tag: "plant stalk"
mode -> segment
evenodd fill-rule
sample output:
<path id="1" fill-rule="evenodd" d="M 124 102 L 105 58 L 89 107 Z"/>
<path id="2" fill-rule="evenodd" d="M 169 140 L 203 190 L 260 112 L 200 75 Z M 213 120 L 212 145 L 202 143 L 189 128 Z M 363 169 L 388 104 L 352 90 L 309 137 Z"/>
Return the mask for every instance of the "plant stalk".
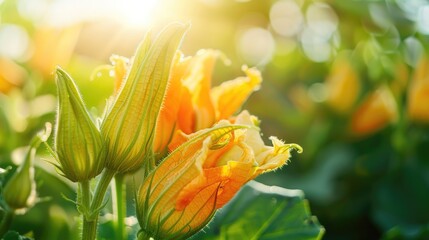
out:
<path id="1" fill-rule="evenodd" d="M 97 227 L 99 214 L 103 203 L 104 197 L 111 180 L 115 173 L 113 170 L 105 169 L 102 173 L 101 177 L 97 185 L 92 199 L 91 204 L 88 204 L 89 208 L 88 209 L 89 214 L 86 217 L 84 213 L 83 219 L 82 238 L 84 240 L 92 240 L 96 239 L 97 231 Z M 87 187 L 82 187 L 82 193 L 87 192 L 87 190 L 83 189 Z M 87 200 L 82 195 L 82 203 Z M 89 192 L 89 183 L 88 185 L 88 190 Z"/>
<path id="2" fill-rule="evenodd" d="M 2 220 L 0 224 L 0 238 L 2 238 L 9 229 L 15 214 L 14 210 L 6 210 L 5 215 L 4 215 Z"/>
<path id="3" fill-rule="evenodd" d="M 118 173 L 115 177 L 114 185 L 112 185 L 112 194 L 114 221 L 116 231 L 116 236 L 120 239 L 127 239 L 127 234 L 125 226 L 126 210 L 126 186 L 124 180 L 126 175 Z"/>

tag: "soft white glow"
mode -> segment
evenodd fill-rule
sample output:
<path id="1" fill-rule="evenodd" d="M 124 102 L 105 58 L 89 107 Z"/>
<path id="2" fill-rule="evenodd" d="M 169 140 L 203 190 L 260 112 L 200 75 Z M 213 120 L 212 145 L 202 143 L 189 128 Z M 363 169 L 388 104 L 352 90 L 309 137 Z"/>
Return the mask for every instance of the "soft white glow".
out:
<path id="1" fill-rule="evenodd" d="M 419 8 L 419 9 L 417 21 L 417 25 L 420 32 L 424 34 L 429 34 L 429 5 L 426 5 Z"/>
<path id="2" fill-rule="evenodd" d="M 268 30 L 261 28 L 250 28 L 242 33 L 238 40 L 238 49 L 241 56 L 245 59 L 248 64 L 253 65 L 264 65 L 270 61 L 274 53 L 275 47 L 275 43 L 273 38 L 271 34 Z"/>
<path id="3" fill-rule="evenodd" d="M 420 8 L 428 4 L 426 0 L 396 0 L 397 5 L 403 10 L 408 18 L 414 21 L 416 21 L 416 19 L 418 16 L 418 12 Z"/>
<path id="4" fill-rule="evenodd" d="M 316 62 L 322 62 L 326 61 L 330 58 L 331 54 L 331 47 L 329 42 L 324 38 L 320 36 L 316 33 L 311 30 L 313 29 L 306 27 L 308 28 L 305 28 L 301 35 L 301 42 L 304 52 L 307 56 L 307 57 Z"/>
<path id="5" fill-rule="evenodd" d="M 286 36 L 292 36 L 297 34 L 301 29 L 303 25 L 303 19 L 304 21 L 303 15 L 300 8 L 296 2 L 292 0 L 281 0 L 272 5 L 270 12 L 270 17 L 271 25 L 276 32 L 281 35 Z"/>
<path id="6" fill-rule="evenodd" d="M 404 56 L 406 63 L 413 67 L 416 67 L 420 59 L 422 54 L 424 51 L 424 49 L 421 43 L 416 38 L 412 37 L 408 37 L 408 38 L 404 40 L 405 47 Z"/>
<path id="7" fill-rule="evenodd" d="M 46 0 L 40 0 L 36 1 L 32 0 L 18 0 L 17 5 L 18 11 L 21 16 L 35 22 L 40 22 L 40 20 L 44 17 L 47 12 L 49 4 Z"/>
<path id="8" fill-rule="evenodd" d="M 315 102 L 321 102 L 326 101 L 328 95 L 327 94 L 326 86 L 322 83 L 314 83 L 309 87 L 308 92 L 309 97 Z"/>
<path id="9" fill-rule="evenodd" d="M 25 60 L 27 56 L 29 44 L 29 38 L 27 33 L 22 27 L 15 25 L 9 24 L 5 24 L 0 27 L 0 56 L 4 56 L 16 60 Z"/>
<path id="10" fill-rule="evenodd" d="M 328 5 L 324 3 L 315 3 L 308 7 L 306 14 L 307 23 L 311 30 L 320 36 L 327 39 L 331 37 L 333 33 L 337 30 L 338 24 L 338 17 L 332 8 Z"/>
<path id="11" fill-rule="evenodd" d="M 72 25 L 80 22 L 97 20 L 109 18 L 118 21 L 125 25 L 135 27 L 146 27 L 152 24 L 154 19 L 160 11 L 156 8 L 166 0 L 93 0 L 89 1 L 85 0 L 65 0 L 45 1 L 19 0 L 18 7 L 20 14 L 32 20 L 40 21 L 45 24 L 55 27 L 62 27 Z"/>
<path id="12" fill-rule="evenodd" d="M 121 1 L 116 1 L 116 7 L 117 13 L 116 15 L 119 20 L 125 23 L 130 26 L 140 27 L 141 26 L 145 27 L 150 26 L 155 16 L 156 8 L 162 0 L 123 0 Z"/>

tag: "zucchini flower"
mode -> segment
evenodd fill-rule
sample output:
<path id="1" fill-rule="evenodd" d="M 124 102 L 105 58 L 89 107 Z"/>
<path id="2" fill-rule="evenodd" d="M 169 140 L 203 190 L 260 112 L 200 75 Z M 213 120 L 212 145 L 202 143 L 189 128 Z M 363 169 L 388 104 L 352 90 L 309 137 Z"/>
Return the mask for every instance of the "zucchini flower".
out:
<path id="1" fill-rule="evenodd" d="M 342 114 L 346 114 L 351 110 L 355 103 L 357 99 L 360 89 L 360 83 L 359 78 L 356 72 L 353 68 L 350 62 L 345 55 L 340 55 L 340 57 L 335 61 L 333 65 L 330 73 L 325 82 L 327 90 L 327 104 L 337 113 Z"/>
<path id="2" fill-rule="evenodd" d="M 92 120 L 86 108 L 75 84 L 72 79 L 65 71 L 58 67 L 56 71 L 56 76 L 59 98 L 59 104 L 57 116 L 57 122 L 55 132 L 55 148 L 57 155 L 57 163 L 55 165 L 63 176 L 74 182 L 80 182 L 89 180 L 100 174 L 104 167 L 105 153 L 104 145 L 100 132 Z"/>
<path id="3" fill-rule="evenodd" d="M 122 82 L 111 106 L 108 106 L 106 114 L 101 126 L 101 133 L 107 144 L 107 157 L 106 168 L 122 173 L 132 172 L 137 170 L 144 165 L 147 170 L 153 169 L 155 162 L 152 151 L 153 141 L 156 132 L 155 128 L 166 90 L 173 58 L 184 34 L 187 29 L 186 26 L 178 24 L 169 25 L 153 42 L 148 34 L 139 46 L 126 76 L 120 69 L 124 66 L 123 60 L 117 58 L 117 68 L 115 69 L 118 79 L 122 79 L 121 75 L 125 77 Z"/>
<path id="4" fill-rule="evenodd" d="M 429 60 L 427 56 L 423 56 L 417 67 L 409 89 L 408 96 L 408 114 L 409 118 L 418 122 L 429 123 L 429 93 Z"/>
<path id="5" fill-rule="evenodd" d="M 351 121 L 351 129 L 354 134 L 359 135 L 367 135 L 375 132 L 382 129 L 390 123 L 396 121 L 398 117 L 398 111 L 396 102 L 394 97 L 390 90 L 386 86 L 382 86 L 372 93 L 365 98 L 363 102 L 353 114 Z"/>
<path id="6" fill-rule="evenodd" d="M 167 91 L 163 106 L 158 122 L 157 131 L 154 148 L 155 152 L 163 152 L 178 130 L 184 133 L 189 134 L 205 128 L 211 127 L 220 120 L 227 119 L 236 113 L 252 92 L 258 90 L 262 81 L 260 73 L 257 69 L 244 66 L 243 69 L 247 76 L 227 81 L 213 88 L 211 86 L 211 81 L 215 60 L 220 56 L 220 52 L 213 50 L 200 50 L 195 56 L 184 58 L 181 53 L 177 53 L 170 78 L 170 86 Z"/>
<path id="7" fill-rule="evenodd" d="M 202 130 L 190 135 L 151 172 L 141 185 L 136 199 L 137 215 L 141 228 L 139 239 L 145 239 L 149 237 L 156 239 L 184 239 L 194 234 L 208 223 L 217 209 L 228 203 L 231 199 L 244 184 L 263 173 L 277 169 L 285 164 L 290 156 L 290 150 L 294 148 L 303 151 L 297 144 L 285 144 L 275 137 L 271 137 L 273 146 L 267 146 L 263 143 L 256 125 L 258 120 L 245 111 L 237 116 L 234 123 L 223 120 L 211 128 Z"/>
<path id="8" fill-rule="evenodd" d="M 154 152 L 161 153 L 165 152 L 169 143 L 171 142 L 178 130 L 187 134 L 212 126 L 220 120 L 229 118 L 232 114 L 236 113 L 252 92 L 258 90 L 262 81 L 260 72 L 254 68 L 243 67 L 246 76 L 238 77 L 236 79 L 227 81 L 218 86 L 212 88 L 211 83 L 212 75 L 216 59 L 222 55 L 219 51 L 207 49 L 209 50 L 201 50 L 194 56 L 190 57 L 186 57 L 179 51 L 175 52 L 163 104 L 158 118 L 153 148 Z M 126 70 L 128 67 L 126 58 L 117 56 L 111 56 L 112 66 L 102 66 L 96 71 L 109 70 L 114 73 L 115 89 L 115 96 L 126 78 Z"/>

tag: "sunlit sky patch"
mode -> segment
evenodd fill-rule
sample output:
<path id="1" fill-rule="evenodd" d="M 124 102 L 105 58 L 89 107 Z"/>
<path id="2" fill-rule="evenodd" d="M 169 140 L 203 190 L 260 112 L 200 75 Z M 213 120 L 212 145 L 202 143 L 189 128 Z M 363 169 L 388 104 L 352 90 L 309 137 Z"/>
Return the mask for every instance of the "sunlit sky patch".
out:
<path id="1" fill-rule="evenodd" d="M 159 12 L 158 8 L 163 1 L 159 0 L 100 0 L 87 1 L 83 0 L 58 0 L 50 2 L 43 0 L 33 1 L 35 0 L 19 0 L 18 5 L 18 9 L 21 15 L 30 19 L 30 20 L 57 27 L 62 27 L 84 21 L 106 18 L 107 17 L 123 23 L 125 25 L 133 27 L 149 27 Z"/>

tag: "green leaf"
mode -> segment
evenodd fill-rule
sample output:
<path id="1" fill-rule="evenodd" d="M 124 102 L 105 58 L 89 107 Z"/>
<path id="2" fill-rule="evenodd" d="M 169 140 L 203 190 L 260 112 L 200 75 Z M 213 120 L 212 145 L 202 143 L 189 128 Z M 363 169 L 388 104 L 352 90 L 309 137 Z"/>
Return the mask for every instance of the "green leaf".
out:
<path id="1" fill-rule="evenodd" d="M 203 237 L 206 239 L 291 239 L 295 240 L 314 239 L 321 239 L 325 229 L 318 222 L 317 218 L 311 215 L 307 201 L 304 199 L 303 192 L 299 190 L 290 190 L 278 187 L 272 187 L 253 181 L 242 188 L 229 204 L 219 210 L 214 219 L 208 226 L 197 234 L 194 239 L 199 239 Z"/>

